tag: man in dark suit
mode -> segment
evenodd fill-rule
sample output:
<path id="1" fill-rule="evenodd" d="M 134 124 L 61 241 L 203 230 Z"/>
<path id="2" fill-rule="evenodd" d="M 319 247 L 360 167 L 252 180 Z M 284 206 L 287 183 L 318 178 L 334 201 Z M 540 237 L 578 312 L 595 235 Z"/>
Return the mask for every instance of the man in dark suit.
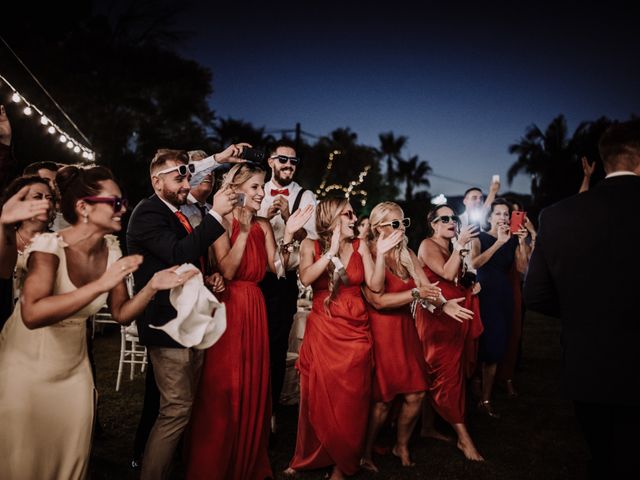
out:
<path id="1" fill-rule="evenodd" d="M 635 247 L 640 236 L 640 219 L 638 212 L 640 192 L 640 119 L 612 125 L 600 138 L 599 149 L 607 177 L 593 189 L 557 203 L 543 210 L 540 216 L 539 234 L 525 281 L 524 298 L 528 309 L 561 318 L 562 328 L 561 339 L 566 390 L 574 402 L 577 417 L 592 455 L 591 474 L 593 478 L 626 478 L 636 474 L 640 400 L 637 379 L 640 372 L 638 295 L 640 291 L 640 256 Z"/>
<path id="2" fill-rule="evenodd" d="M 194 228 L 178 208 L 186 202 L 189 191 L 190 167 L 188 163 L 188 155 L 185 151 L 164 149 L 157 152 L 150 165 L 151 180 L 155 193 L 138 204 L 132 213 L 127 230 L 127 246 L 130 254 L 140 254 L 144 256 L 144 262 L 134 275 L 136 289 L 144 286 L 157 271 L 184 263 L 192 263 L 206 272 L 208 247 L 225 232 L 221 218 L 233 209 L 237 196 L 229 190 L 220 190 L 214 197 L 214 205 L 199 225 Z M 161 330 L 153 329 L 149 325 L 160 326 L 175 318 L 177 313 L 169 302 L 169 291 L 158 292 L 137 322 L 141 343 L 147 346 L 153 367 L 154 377 L 160 393 L 160 409 L 146 445 L 141 478 L 154 480 L 168 478 L 175 448 L 188 421 L 203 358 L 203 351 L 183 347 Z M 239 161 L 242 145 L 233 145 L 214 157 L 218 163 Z"/>

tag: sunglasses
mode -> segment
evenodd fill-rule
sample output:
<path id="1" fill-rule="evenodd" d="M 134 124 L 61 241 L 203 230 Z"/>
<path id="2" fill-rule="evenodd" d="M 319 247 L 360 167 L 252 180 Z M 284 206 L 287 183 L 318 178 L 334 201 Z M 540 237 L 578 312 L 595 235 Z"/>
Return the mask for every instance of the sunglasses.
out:
<path id="1" fill-rule="evenodd" d="M 180 164 L 182 165 L 172 167 L 156 172 L 155 175 L 166 174 L 177 170 L 180 176 L 185 176 L 189 173 L 193 174 L 195 171 L 195 164 Z"/>
<path id="2" fill-rule="evenodd" d="M 353 211 L 345 211 L 347 212 L 342 212 L 341 215 L 345 216 L 350 220 L 354 219 L 355 217 L 355 215 Z"/>
<path id="3" fill-rule="evenodd" d="M 279 163 L 283 165 L 290 161 L 291 165 L 296 166 L 300 163 L 300 159 L 297 157 L 290 157 L 283 155 L 274 155 L 269 158 L 273 159 L 277 159 Z"/>
<path id="4" fill-rule="evenodd" d="M 444 216 L 439 216 L 434 219 L 433 223 L 440 221 L 444 224 L 447 224 L 451 222 L 451 221 L 455 222 L 459 224 L 460 220 L 459 216 L 455 215 L 450 216 L 446 215 L 442 215 Z"/>
<path id="5" fill-rule="evenodd" d="M 411 224 L 411 219 L 409 218 L 405 218 L 401 219 L 396 219 L 389 222 L 383 223 L 378 226 L 390 226 L 395 230 L 399 229 L 402 224 L 405 228 L 408 228 Z"/>
<path id="6" fill-rule="evenodd" d="M 128 201 L 126 198 L 116 197 L 89 196 L 81 198 L 81 200 L 91 203 L 102 203 L 109 204 L 112 206 L 114 213 L 116 213 L 128 207 Z"/>

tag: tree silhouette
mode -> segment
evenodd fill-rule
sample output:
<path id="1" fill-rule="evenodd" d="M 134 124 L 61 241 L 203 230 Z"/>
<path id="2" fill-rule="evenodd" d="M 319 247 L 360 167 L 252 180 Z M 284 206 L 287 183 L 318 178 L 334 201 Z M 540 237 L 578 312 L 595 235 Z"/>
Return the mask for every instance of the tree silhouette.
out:
<path id="1" fill-rule="evenodd" d="M 407 160 L 401 159 L 403 158 L 398 159 L 397 177 L 405 182 L 405 201 L 410 203 L 414 198 L 414 187 L 418 187 L 423 185 L 428 187 L 430 186 L 430 182 L 427 176 L 433 171 L 427 161 L 420 160 L 416 154 Z"/>
<path id="2" fill-rule="evenodd" d="M 510 167 L 507 173 L 507 180 L 510 185 L 517 174 L 524 172 L 531 176 L 531 190 L 534 204 L 541 208 L 578 191 L 575 185 L 576 169 L 575 155 L 571 148 L 566 121 L 563 115 L 554 118 L 544 132 L 534 124 L 527 128 L 525 136 L 517 143 L 509 146 L 509 153 L 518 155 L 516 162 Z"/>
<path id="3" fill-rule="evenodd" d="M 380 145 L 379 150 L 381 157 L 382 158 L 386 159 L 386 174 L 387 182 L 391 185 L 395 179 L 395 173 L 394 161 L 399 161 L 401 158 L 400 154 L 406 145 L 408 140 L 406 136 L 400 136 L 396 137 L 393 132 L 388 132 L 379 134 Z"/>

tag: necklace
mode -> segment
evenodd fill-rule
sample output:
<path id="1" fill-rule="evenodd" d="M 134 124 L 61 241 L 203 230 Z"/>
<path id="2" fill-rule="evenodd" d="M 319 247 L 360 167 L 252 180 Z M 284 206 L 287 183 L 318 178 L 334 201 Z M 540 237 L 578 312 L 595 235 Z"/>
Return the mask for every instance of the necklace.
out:
<path id="1" fill-rule="evenodd" d="M 20 233 L 19 229 L 16 229 L 16 233 L 18 236 L 20 240 L 23 244 L 23 249 L 25 249 L 26 248 L 28 244 L 24 239 Z"/>

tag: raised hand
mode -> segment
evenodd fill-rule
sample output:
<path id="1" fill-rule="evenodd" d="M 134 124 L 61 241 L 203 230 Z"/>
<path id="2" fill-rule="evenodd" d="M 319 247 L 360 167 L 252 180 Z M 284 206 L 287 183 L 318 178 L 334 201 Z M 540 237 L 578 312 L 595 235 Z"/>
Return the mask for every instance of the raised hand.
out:
<path id="1" fill-rule="evenodd" d="M 241 207 L 239 212 L 238 219 L 239 224 L 240 228 L 240 232 L 244 233 L 248 233 L 251 227 L 251 222 L 253 218 L 253 212 L 248 209 L 244 207 Z"/>
<path id="2" fill-rule="evenodd" d="M 287 221 L 290 216 L 289 206 L 288 201 L 284 196 L 278 195 L 274 200 L 273 204 L 280 214 L 285 222 Z"/>
<path id="3" fill-rule="evenodd" d="M 230 188 L 225 186 L 225 187 L 219 189 L 215 194 L 213 198 L 213 203 L 212 210 L 219 214 L 220 216 L 224 216 L 231 212 L 236 205 L 237 198 L 237 194 Z"/>
<path id="4" fill-rule="evenodd" d="M 334 228 L 333 232 L 328 253 L 332 254 L 333 255 L 337 255 L 339 251 L 340 239 L 341 229 L 341 225 L 339 224 Z"/>
<path id="5" fill-rule="evenodd" d="M 587 178 L 590 178 L 595 170 L 596 165 L 595 160 L 593 163 L 589 163 L 588 159 L 586 156 L 582 156 L 584 157 L 581 157 L 581 162 L 584 176 Z"/>
<path id="6" fill-rule="evenodd" d="M 130 255 L 121 258 L 112 264 L 102 275 L 98 280 L 99 283 L 103 292 L 109 291 L 124 280 L 129 274 L 137 270 L 143 261 L 143 255 Z"/>
<path id="7" fill-rule="evenodd" d="M 498 233 L 497 241 L 502 244 L 506 243 L 511 237 L 511 234 L 509 225 L 501 225 L 498 228 L 497 234 Z"/>
<path id="8" fill-rule="evenodd" d="M 4 105 L 0 105 L 0 142 L 8 147 L 11 143 L 12 135 L 12 131 L 10 122 L 7 115 L 6 116 L 6 111 Z"/>
<path id="9" fill-rule="evenodd" d="M 394 230 L 390 235 L 385 237 L 380 235 L 376 243 L 376 250 L 377 254 L 383 255 L 389 251 L 394 247 L 400 243 L 404 238 L 404 232 L 400 230 Z"/>
<path id="10" fill-rule="evenodd" d="M 215 293 L 219 293 L 225 290 L 225 285 L 223 276 L 219 273 L 216 272 L 209 276 L 205 277 L 205 284 Z"/>
<path id="11" fill-rule="evenodd" d="M 528 229 L 523 225 L 521 225 L 519 229 L 515 233 L 515 234 L 518 238 L 520 244 L 524 243 L 529 233 Z"/>
<path id="12" fill-rule="evenodd" d="M 8 225 L 27 220 L 36 216 L 47 213 L 51 206 L 50 201 L 46 199 L 34 200 L 25 200 L 31 186 L 27 185 L 21 189 L 14 195 L 8 199 L 2 207 L 0 215 L 0 224 Z"/>
<path id="13" fill-rule="evenodd" d="M 177 273 L 178 265 L 170 268 L 159 271 L 155 273 L 149 282 L 150 287 L 155 290 L 166 290 L 174 288 L 183 284 L 194 276 L 198 274 L 198 270 L 191 270 L 187 272 L 179 274 Z"/>
<path id="14" fill-rule="evenodd" d="M 228 147 L 220 153 L 215 154 L 215 158 L 216 162 L 221 163 L 244 163 L 247 161 L 245 159 L 239 158 L 244 148 L 251 148 L 251 145 L 247 143 L 236 143 L 238 144 L 233 144 Z"/>
<path id="15" fill-rule="evenodd" d="M 473 318 L 473 311 L 472 311 L 461 306 L 458 304 L 466 299 L 463 297 L 452 299 L 453 300 L 448 300 L 443 307 L 443 312 L 445 313 L 457 321 L 461 322 L 461 323 L 465 320 L 469 320 Z"/>
<path id="16" fill-rule="evenodd" d="M 285 232 L 292 236 L 299 230 L 304 227 L 304 226 L 311 217 L 314 211 L 314 205 L 308 205 L 303 209 L 299 209 L 290 216 L 289 216 L 285 226 Z"/>
<path id="17" fill-rule="evenodd" d="M 476 225 L 467 225 L 462 228 L 458 236 L 458 240 L 457 240 L 460 245 L 465 245 L 470 242 L 472 238 L 477 237 L 479 233 L 479 227 Z"/>

